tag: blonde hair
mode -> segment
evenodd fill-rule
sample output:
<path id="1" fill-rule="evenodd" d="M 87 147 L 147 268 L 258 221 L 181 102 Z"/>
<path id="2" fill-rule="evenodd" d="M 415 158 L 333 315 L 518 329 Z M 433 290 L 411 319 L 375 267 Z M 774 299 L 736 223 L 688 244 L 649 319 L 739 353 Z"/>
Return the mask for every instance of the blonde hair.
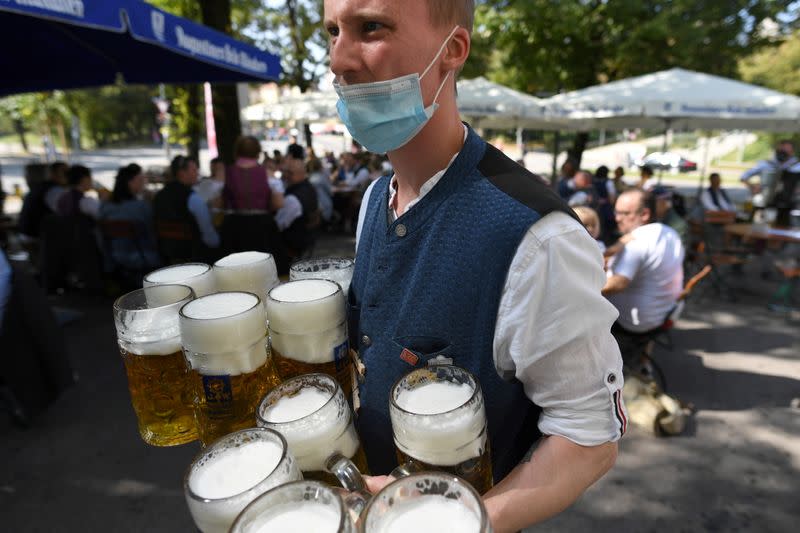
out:
<path id="1" fill-rule="evenodd" d="M 474 21 L 474 16 L 475 4 L 474 0 L 428 0 L 429 11 L 431 20 L 434 26 L 453 26 L 457 24 L 472 33 Z"/>
<path id="2" fill-rule="evenodd" d="M 594 209 L 584 206 L 578 206 L 573 208 L 574 211 L 577 215 L 583 225 L 588 228 L 589 225 L 593 225 L 596 229 L 596 234 L 592 234 L 592 238 L 597 238 L 600 231 L 600 223 L 598 214 Z"/>

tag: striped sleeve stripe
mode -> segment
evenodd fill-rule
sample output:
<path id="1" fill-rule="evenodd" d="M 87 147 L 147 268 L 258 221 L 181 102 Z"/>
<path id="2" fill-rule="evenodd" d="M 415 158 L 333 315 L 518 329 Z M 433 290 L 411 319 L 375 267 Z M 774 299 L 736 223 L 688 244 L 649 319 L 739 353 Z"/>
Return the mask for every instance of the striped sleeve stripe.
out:
<path id="1" fill-rule="evenodd" d="M 620 436 L 624 435 L 627 429 L 627 417 L 621 395 L 621 390 L 616 390 L 613 395 L 614 407 L 615 415 L 620 425 Z"/>

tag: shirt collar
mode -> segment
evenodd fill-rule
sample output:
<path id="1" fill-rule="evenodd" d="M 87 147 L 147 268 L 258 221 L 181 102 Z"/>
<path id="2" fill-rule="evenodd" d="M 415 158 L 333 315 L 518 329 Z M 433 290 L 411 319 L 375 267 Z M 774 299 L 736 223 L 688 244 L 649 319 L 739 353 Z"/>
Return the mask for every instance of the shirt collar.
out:
<path id="1" fill-rule="evenodd" d="M 407 212 L 422 200 L 422 198 L 430 192 L 441 179 L 461 152 L 460 150 L 453 155 L 446 167 L 437 172 L 422 185 L 418 196 L 407 204 L 405 212 Z M 396 175 L 393 173 L 389 187 L 389 198 L 388 202 L 389 210 L 393 220 L 399 217 L 396 210 L 396 202 L 397 184 Z M 468 130 L 467 126 L 462 124 L 464 131 L 462 146 L 466 141 L 468 134 Z"/>

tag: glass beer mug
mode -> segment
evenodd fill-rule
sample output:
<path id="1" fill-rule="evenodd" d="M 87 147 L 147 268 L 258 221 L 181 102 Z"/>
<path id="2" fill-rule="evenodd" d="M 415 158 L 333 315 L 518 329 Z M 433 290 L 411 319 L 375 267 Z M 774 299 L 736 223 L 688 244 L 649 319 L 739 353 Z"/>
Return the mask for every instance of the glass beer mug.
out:
<path id="1" fill-rule="evenodd" d="M 414 370 L 396 382 L 390 393 L 390 415 L 398 461 L 407 471 L 434 470 L 446 472 L 460 477 L 470 483 L 480 494 L 484 494 L 492 487 L 493 479 L 484 401 L 478 381 L 470 372 L 454 365 L 433 365 L 428 367 Z"/>

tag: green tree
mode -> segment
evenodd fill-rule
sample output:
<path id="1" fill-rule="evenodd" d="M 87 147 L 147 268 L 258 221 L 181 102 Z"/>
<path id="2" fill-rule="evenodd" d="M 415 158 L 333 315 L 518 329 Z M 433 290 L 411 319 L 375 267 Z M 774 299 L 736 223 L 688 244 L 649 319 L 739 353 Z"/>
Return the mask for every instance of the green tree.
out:
<path id="1" fill-rule="evenodd" d="M 774 49 L 761 50 L 739 61 L 739 68 L 743 80 L 782 92 L 800 96 L 800 30 L 796 30 L 785 38 L 780 40 L 780 44 Z M 772 147 L 779 138 L 785 138 L 787 134 L 771 134 L 766 136 L 768 144 Z M 795 134 L 791 137 L 796 143 L 800 143 L 800 135 Z"/>
<path id="2" fill-rule="evenodd" d="M 465 70 L 473 74 L 485 73 L 492 80 L 529 93 L 576 89 L 677 66 L 688 69 L 736 77 L 738 60 L 771 41 L 759 31 L 763 21 L 776 19 L 790 8 L 792 0 L 647 0 L 586 0 L 565 2 L 552 0 L 486 0 L 477 7 L 474 47 L 478 61 Z M 579 162 L 588 135 L 576 135 L 570 155 Z"/>
<path id="3" fill-rule="evenodd" d="M 797 30 L 780 43 L 775 49 L 761 50 L 741 60 L 738 65 L 743 80 L 763 86 L 779 91 L 796 95 L 800 95 L 800 30 Z"/>

